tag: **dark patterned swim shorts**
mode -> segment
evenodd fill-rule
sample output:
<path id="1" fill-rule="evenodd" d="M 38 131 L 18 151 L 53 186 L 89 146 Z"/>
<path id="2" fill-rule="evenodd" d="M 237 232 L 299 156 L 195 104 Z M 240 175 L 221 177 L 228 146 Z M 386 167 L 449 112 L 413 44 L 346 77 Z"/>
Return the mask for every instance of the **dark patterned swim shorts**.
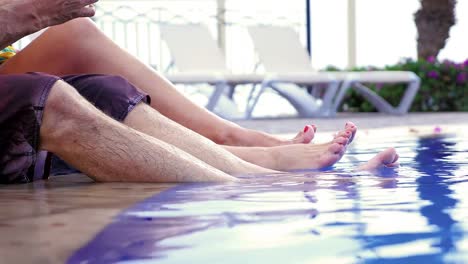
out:
<path id="1" fill-rule="evenodd" d="M 25 183 L 47 177 L 49 168 L 46 161 L 47 153 L 39 151 L 39 135 L 43 112 L 48 95 L 55 82 L 61 79 L 73 86 L 79 93 L 103 112 L 121 122 L 139 102 L 150 102 L 148 95 L 140 91 L 123 78 L 117 76 L 99 75 L 73 75 L 58 77 L 40 73 L 27 73 L 29 74 L 0 75 L 0 183 Z M 53 170 L 59 170 L 66 168 L 66 172 L 73 170 L 54 157 L 54 163 L 58 168 L 52 167 Z"/>

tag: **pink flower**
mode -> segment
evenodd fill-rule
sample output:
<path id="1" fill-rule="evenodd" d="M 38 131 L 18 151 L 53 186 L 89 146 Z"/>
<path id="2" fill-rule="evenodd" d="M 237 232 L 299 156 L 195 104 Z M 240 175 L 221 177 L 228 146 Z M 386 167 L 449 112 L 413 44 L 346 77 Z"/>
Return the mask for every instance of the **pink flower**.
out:
<path id="1" fill-rule="evenodd" d="M 430 63 L 435 63 L 436 61 L 436 60 L 435 56 L 431 56 L 427 58 L 427 61 Z"/>
<path id="2" fill-rule="evenodd" d="M 435 79 L 437 79 L 439 77 L 439 73 L 437 71 L 431 70 L 433 71 L 428 72 L 427 76 L 430 78 Z"/>
<path id="3" fill-rule="evenodd" d="M 380 91 L 383 87 L 384 85 L 381 83 L 377 83 L 375 86 L 376 91 Z"/>
<path id="4" fill-rule="evenodd" d="M 459 73 L 457 76 L 456 82 L 459 84 L 464 84 L 467 80 L 467 74 L 466 74 L 462 72 L 463 73 Z"/>

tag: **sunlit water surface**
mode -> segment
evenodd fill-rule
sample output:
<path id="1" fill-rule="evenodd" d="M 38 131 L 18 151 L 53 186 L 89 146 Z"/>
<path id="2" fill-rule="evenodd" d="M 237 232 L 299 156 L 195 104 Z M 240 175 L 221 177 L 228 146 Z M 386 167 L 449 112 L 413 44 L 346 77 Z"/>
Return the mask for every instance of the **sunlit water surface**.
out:
<path id="1" fill-rule="evenodd" d="M 70 263 L 289 263 L 468 263 L 468 137 L 459 135 L 447 137 L 408 138 L 391 143 L 401 155 L 401 166 L 398 171 L 390 169 L 372 173 L 353 172 L 353 168 L 361 161 L 366 160 L 389 144 L 359 144 L 335 167 L 323 172 L 305 172 L 277 175 L 246 177 L 241 183 L 221 184 L 184 184 L 150 198 L 122 212 L 86 246 L 79 250 L 69 259 Z"/>

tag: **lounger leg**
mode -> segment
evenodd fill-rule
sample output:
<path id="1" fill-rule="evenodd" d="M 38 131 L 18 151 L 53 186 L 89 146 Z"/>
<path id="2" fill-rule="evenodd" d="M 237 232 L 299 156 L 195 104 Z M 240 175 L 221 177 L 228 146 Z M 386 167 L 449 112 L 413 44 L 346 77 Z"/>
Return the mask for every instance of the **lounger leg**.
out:
<path id="1" fill-rule="evenodd" d="M 355 82 L 352 80 L 345 80 L 345 81 L 341 83 L 339 90 L 333 102 L 332 108 L 335 113 L 339 112 L 338 111 L 338 109 L 342 103 L 346 94 L 353 84 Z"/>
<path id="2" fill-rule="evenodd" d="M 249 93 L 246 103 L 246 112 L 247 110 L 251 104 L 252 100 L 254 100 L 254 96 L 257 89 L 258 84 L 252 84 L 252 87 Z"/>
<path id="3" fill-rule="evenodd" d="M 289 82 L 279 81 L 271 81 L 270 86 L 276 93 L 285 99 L 295 108 L 297 112 L 299 117 L 306 118 L 310 118 L 320 116 L 324 116 L 325 111 L 323 111 L 322 104 L 317 103 L 318 100 L 312 96 L 303 88 L 299 87 L 295 84 Z M 283 84 L 280 87 L 279 84 Z M 284 87 L 287 85 L 288 87 Z"/>
<path id="4" fill-rule="evenodd" d="M 390 114 L 398 115 L 405 114 L 408 110 L 419 87 L 419 81 L 412 81 L 408 86 L 403 97 L 400 102 L 399 107 L 394 107 L 385 100 L 370 89 L 360 83 L 356 83 L 355 86 L 356 91 L 358 92 L 377 108 L 379 112 L 382 112 Z"/>
<path id="5" fill-rule="evenodd" d="M 419 89 L 420 85 L 420 80 L 418 79 L 409 83 L 404 95 L 398 107 L 397 111 L 399 114 L 403 114 L 408 112 L 410 108 L 416 94 Z"/>
<path id="6" fill-rule="evenodd" d="M 228 85 L 228 89 L 226 89 L 226 95 L 229 99 L 233 100 L 233 98 L 235 91 L 236 85 Z"/>
<path id="7" fill-rule="evenodd" d="M 215 90 L 210 97 L 206 107 L 209 111 L 213 111 L 217 104 L 221 96 L 225 90 L 225 89 L 229 87 L 229 85 L 224 81 L 220 81 L 215 84 Z"/>
<path id="8" fill-rule="evenodd" d="M 400 102 L 398 107 L 394 107 L 390 104 L 384 99 L 373 91 L 361 83 L 350 80 L 342 83 L 340 90 L 334 101 L 333 109 L 337 111 L 343 100 L 345 96 L 347 91 L 352 87 L 369 102 L 380 112 L 397 115 L 403 114 L 407 113 L 419 88 L 420 84 L 420 80 L 416 79 L 408 84 L 407 88 L 403 97 Z"/>
<path id="9" fill-rule="evenodd" d="M 258 102 L 261 95 L 265 90 L 265 89 L 271 85 L 272 84 L 268 81 L 261 83 L 261 87 L 260 89 L 256 95 L 253 95 L 253 91 L 252 94 L 251 100 L 249 100 L 249 102 L 252 101 L 252 103 L 247 105 L 245 115 L 246 119 L 251 119 L 253 111 Z"/>
<path id="10" fill-rule="evenodd" d="M 323 98 L 323 103 L 320 110 L 319 111 L 321 115 L 326 116 L 332 116 L 336 114 L 335 108 L 333 108 L 333 99 L 337 93 L 337 92 L 339 88 L 339 82 L 337 81 L 333 81 L 328 84 Z"/>
<path id="11" fill-rule="evenodd" d="M 354 89 L 365 98 L 373 105 L 376 107 L 379 112 L 381 112 L 391 114 L 398 114 L 394 107 L 390 104 L 384 99 L 373 91 L 364 85 L 360 83 L 355 83 L 354 85 Z"/>

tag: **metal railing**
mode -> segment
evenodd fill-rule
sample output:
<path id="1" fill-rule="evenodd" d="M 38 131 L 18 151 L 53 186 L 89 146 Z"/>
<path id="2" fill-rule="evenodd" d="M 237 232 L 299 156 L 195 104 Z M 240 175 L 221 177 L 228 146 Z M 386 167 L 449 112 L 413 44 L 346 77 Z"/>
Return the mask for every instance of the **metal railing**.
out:
<path id="1" fill-rule="evenodd" d="M 130 1 L 116 0 L 107 0 L 98 2 L 96 15 L 93 19 L 102 31 L 119 45 L 137 57 L 145 63 L 159 70 L 166 69 L 171 63 L 171 58 L 167 48 L 160 36 L 158 25 L 166 23 L 171 24 L 184 24 L 203 23 L 209 27 L 224 51 L 229 68 L 236 72 L 250 72 L 254 70 L 257 62 L 253 48 L 245 28 L 247 25 L 270 24 L 283 25 L 296 28 L 301 35 L 305 35 L 305 21 L 303 10 L 283 9 L 272 10 L 262 5 L 253 7 L 246 2 L 245 8 L 239 7 L 239 1 L 227 1 L 220 7 L 218 1 L 212 0 L 180 0 L 176 1 L 152 0 L 134 0 Z M 230 2 L 237 4 L 235 8 Z M 187 46 L 191 47 L 189 39 Z"/>

